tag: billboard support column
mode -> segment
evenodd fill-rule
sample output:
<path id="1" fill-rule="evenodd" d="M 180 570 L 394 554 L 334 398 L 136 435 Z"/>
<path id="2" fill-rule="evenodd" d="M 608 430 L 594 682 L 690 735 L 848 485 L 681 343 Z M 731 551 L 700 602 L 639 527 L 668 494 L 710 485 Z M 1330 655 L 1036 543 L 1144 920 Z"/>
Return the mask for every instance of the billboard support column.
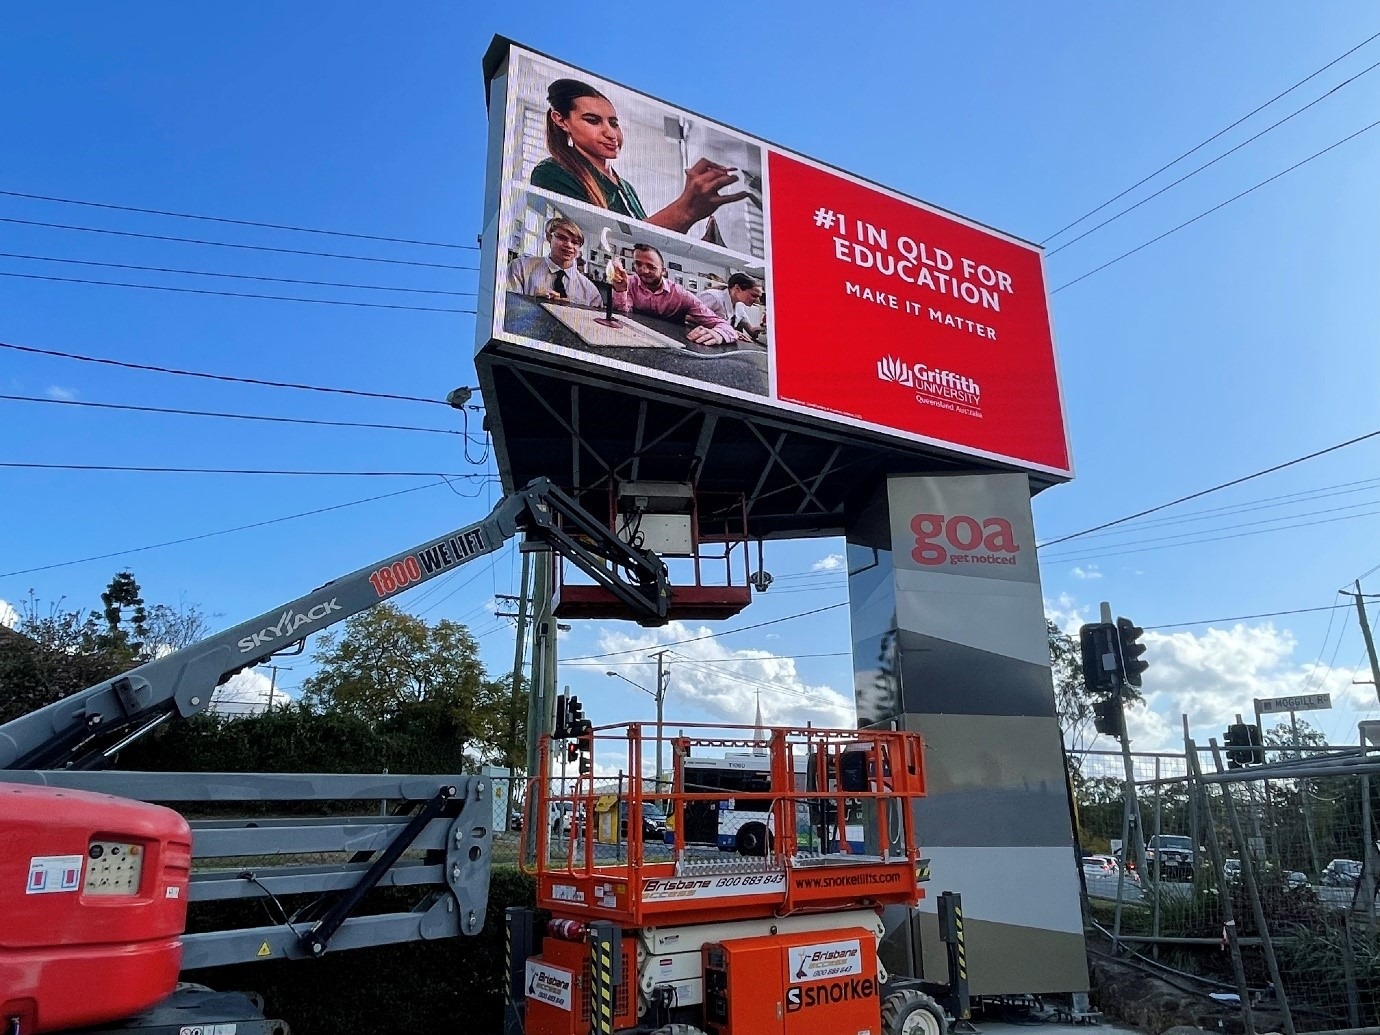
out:
<path id="1" fill-rule="evenodd" d="M 897 724 L 926 737 L 929 796 L 915 807 L 935 882 L 963 895 L 970 992 L 973 996 L 1086 991 L 1088 984 L 1078 870 L 1075 864 L 1068 786 L 1051 674 L 1048 637 L 1036 559 L 1029 479 L 1021 473 L 891 477 L 849 530 L 849 587 L 859 724 Z M 947 961 L 934 900 L 926 900 L 917 913 L 924 975 L 946 974 Z M 889 916 L 883 952 L 889 970 L 907 965 L 907 924 Z"/>

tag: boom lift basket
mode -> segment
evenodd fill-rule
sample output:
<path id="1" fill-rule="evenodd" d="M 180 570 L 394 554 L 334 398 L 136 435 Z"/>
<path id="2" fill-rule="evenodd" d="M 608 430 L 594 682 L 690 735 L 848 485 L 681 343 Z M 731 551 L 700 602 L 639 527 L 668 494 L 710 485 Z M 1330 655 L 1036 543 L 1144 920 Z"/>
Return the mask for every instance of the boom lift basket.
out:
<path id="1" fill-rule="evenodd" d="M 708 621 L 727 619 L 739 613 L 751 600 L 745 502 L 741 496 L 705 496 L 688 484 L 657 482 L 621 482 L 609 491 L 606 504 L 608 527 L 622 541 L 670 560 L 671 590 L 668 620 Z M 566 564 L 560 564 L 554 615 L 559 619 L 627 619 L 635 616 L 606 587 L 567 579 Z"/>

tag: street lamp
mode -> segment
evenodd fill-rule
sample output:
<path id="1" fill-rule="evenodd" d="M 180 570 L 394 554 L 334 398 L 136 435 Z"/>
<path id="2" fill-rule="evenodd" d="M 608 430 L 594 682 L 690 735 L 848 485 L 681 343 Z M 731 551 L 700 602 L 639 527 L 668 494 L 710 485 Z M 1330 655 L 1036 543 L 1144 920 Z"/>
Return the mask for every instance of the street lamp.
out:
<path id="1" fill-rule="evenodd" d="M 610 670 L 606 671 L 606 676 L 619 678 L 654 698 L 656 705 L 656 794 L 661 795 L 664 774 L 662 766 L 664 721 L 664 703 L 669 676 L 669 672 L 660 668 L 657 691 L 650 690 L 620 673 Z"/>

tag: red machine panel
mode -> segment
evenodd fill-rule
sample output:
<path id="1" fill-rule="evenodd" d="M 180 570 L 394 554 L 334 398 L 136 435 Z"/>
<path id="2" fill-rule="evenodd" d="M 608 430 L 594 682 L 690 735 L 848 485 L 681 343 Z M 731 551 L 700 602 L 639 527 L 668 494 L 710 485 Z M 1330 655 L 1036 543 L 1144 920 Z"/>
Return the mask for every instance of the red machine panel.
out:
<path id="1" fill-rule="evenodd" d="M 541 954 L 528 959 L 526 966 L 526 1035 L 589 1035 L 591 1014 L 590 945 L 584 941 L 568 941 L 548 936 L 543 942 Z M 615 1028 L 632 1027 L 636 1022 L 636 942 L 626 937 L 622 944 L 622 982 L 617 987 L 614 1000 Z"/>
<path id="2" fill-rule="evenodd" d="M 147 1008 L 173 992 L 181 962 L 180 936 L 185 926 L 192 837 L 186 821 L 170 809 L 102 794 L 0 783 L 0 916 L 0 1016 L 19 1016 L 21 1031 L 45 1032 L 111 1021 Z"/>
<path id="3" fill-rule="evenodd" d="M 704 946 L 705 1020 L 711 1035 L 816 1035 L 821 1032 L 881 1035 L 880 1002 L 874 934 L 858 927 L 730 940 Z"/>

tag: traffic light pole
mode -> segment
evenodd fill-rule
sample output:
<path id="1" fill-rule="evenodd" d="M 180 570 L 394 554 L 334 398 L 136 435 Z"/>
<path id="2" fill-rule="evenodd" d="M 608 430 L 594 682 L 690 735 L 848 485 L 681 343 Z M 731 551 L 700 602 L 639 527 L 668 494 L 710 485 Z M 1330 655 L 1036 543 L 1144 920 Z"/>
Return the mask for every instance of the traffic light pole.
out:
<path id="1" fill-rule="evenodd" d="M 1130 741 L 1125 722 L 1125 697 L 1126 685 L 1122 677 L 1118 674 L 1115 695 L 1120 728 L 1122 732 L 1121 749 L 1124 768 L 1124 829 L 1128 830 L 1124 841 L 1133 841 L 1135 853 L 1133 858 L 1127 844 L 1123 843 L 1123 861 L 1132 858 L 1143 879 L 1149 879 L 1139 804 L 1136 790 L 1133 761 L 1130 749 Z M 1112 609 L 1109 602 L 1103 601 L 1101 605 L 1101 622 L 1113 623 Z"/>

